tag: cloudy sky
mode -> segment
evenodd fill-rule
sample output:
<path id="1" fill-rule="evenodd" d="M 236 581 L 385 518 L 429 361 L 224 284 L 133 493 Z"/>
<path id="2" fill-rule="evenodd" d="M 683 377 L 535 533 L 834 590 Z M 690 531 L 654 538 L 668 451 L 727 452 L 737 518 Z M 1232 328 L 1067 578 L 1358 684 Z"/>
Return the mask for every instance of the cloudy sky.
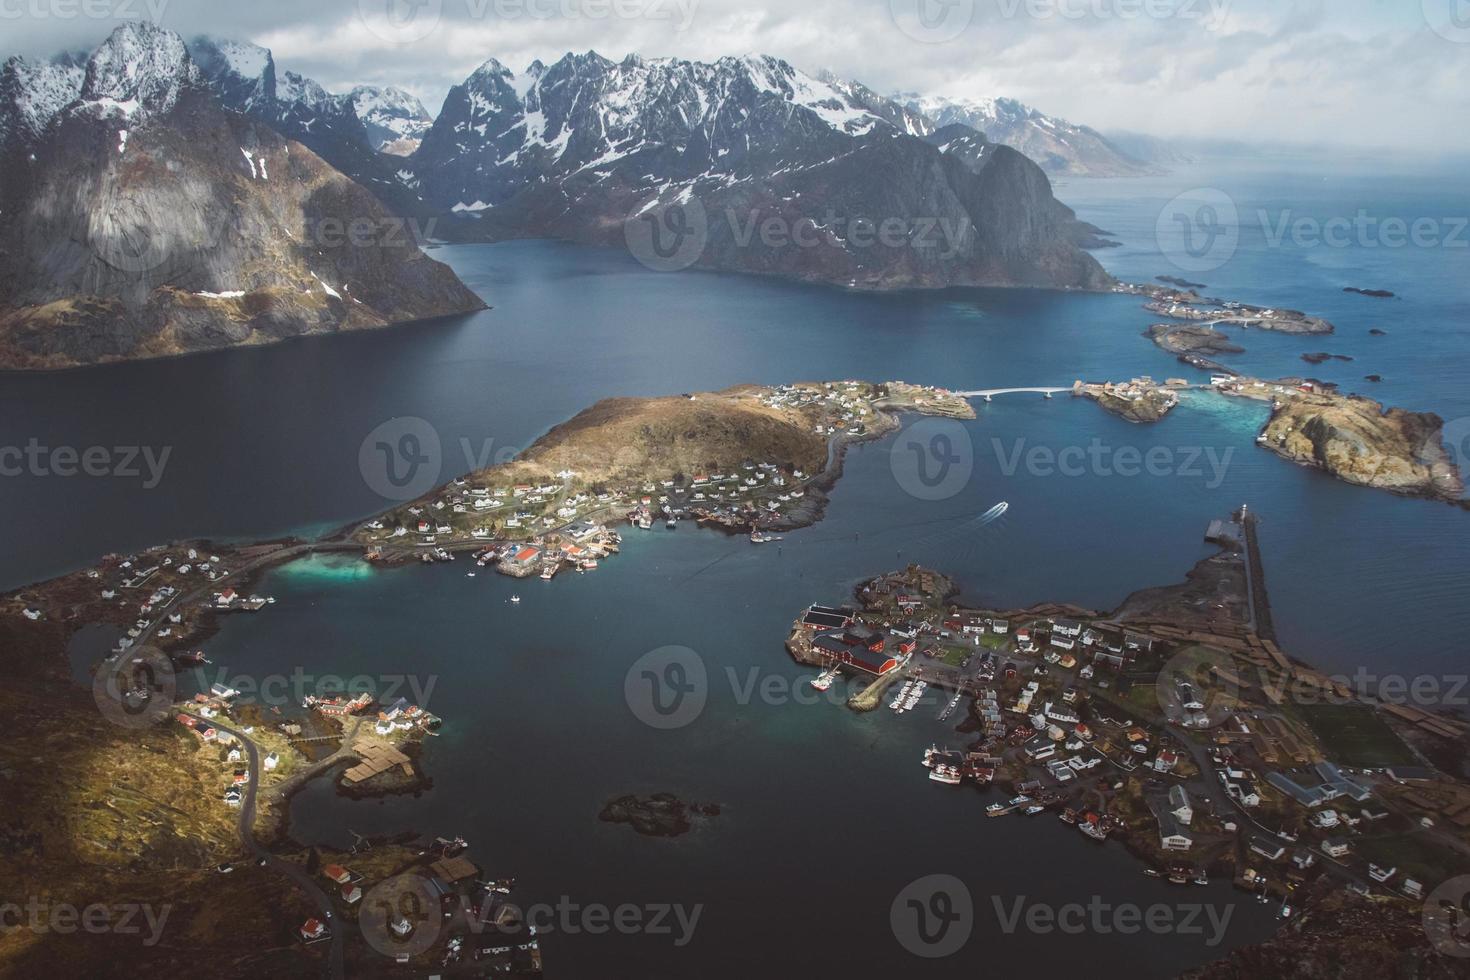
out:
<path id="1" fill-rule="evenodd" d="M 913 91 L 961 97 L 1007 95 L 1092 127 L 1171 135 L 1470 152 L 1470 0 L 250 0 L 0 0 L 0 50 L 32 57 L 95 44 L 122 17 L 146 17 L 188 36 L 200 32 L 251 40 L 273 49 L 278 66 L 299 71 L 338 91 L 357 83 L 397 84 L 415 93 L 435 113 L 447 89 L 492 55 L 517 70 L 534 59 L 593 49 L 616 60 L 628 52 L 702 59 L 754 52 L 777 54 L 804 68 L 826 67 L 884 92 Z"/>

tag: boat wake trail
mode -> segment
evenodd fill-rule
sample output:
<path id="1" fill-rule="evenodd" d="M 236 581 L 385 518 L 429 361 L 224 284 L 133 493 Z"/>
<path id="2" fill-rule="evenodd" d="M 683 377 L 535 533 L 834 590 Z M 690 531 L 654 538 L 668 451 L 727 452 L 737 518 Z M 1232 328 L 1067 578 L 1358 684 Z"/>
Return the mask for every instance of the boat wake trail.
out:
<path id="1" fill-rule="evenodd" d="M 998 519 L 1006 513 L 1010 506 L 1008 502 L 1002 501 L 991 508 L 979 517 L 979 526 L 984 526 L 989 524 Z"/>

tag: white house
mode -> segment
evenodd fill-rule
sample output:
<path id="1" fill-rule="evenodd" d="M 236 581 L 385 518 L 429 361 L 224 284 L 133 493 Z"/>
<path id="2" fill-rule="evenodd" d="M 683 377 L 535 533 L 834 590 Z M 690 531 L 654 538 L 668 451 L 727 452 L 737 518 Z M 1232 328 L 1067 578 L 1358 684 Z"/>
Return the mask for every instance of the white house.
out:
<path id="1" fill-rule="evenodd" d="M 1188 825 L 1192 823 L 1193 813 L 1192 804 L 1188 794 L 1184 787 L 1180 785 L 1170 787 L 1168 797 L 1170 812 L 1181 824 Z"/>

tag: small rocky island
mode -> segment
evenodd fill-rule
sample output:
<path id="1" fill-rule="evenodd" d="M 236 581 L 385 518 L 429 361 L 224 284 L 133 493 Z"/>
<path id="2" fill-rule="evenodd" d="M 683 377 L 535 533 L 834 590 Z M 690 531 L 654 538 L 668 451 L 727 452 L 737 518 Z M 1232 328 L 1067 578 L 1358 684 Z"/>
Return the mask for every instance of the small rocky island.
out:
<path id="1" fill-rule="evenodd" d="M 1143 306 L 1146 311 L 1172 319 L 1202 323 L 1207 326 L 1224 325 L 1295 334 L 1329 334 L 1335 331 L 1334 325 L 1325 319 L 1295 310 L 1267 307 L 1200 296 L 1196 291 L 1146 284 L 1120 283 L 1114 288 L 1115 292 L 1147 297 L 1149 301 Z"/>
<path id="2" fill-rule="evenodd" d="M 1197 353 L 1210 355 L 1243 353 L 1245 348 L 1231 341 L 1224 333 L 1209 326 L 1161 323 L 1152 325 L 1144 334 L 1163 350 L 1180 355 Z"/>
<path id="3" fill-rule="evenodd" d="M 1319 468 L 1348 483 L 1387 490 L 1398 494 L 1458 502 L 1464 493 L 1464 480 L 1442 440 L 1443 420 L 1438 415 L 1390 408 L 1362 396 L 1341 394 L 1314 383 L 1267 382 L 1250 379 L 1240 379 L 1217 387 L 1223 394 L 1271 401 L 1272 415 L 1257 442 L 1293 462 Z"/>
<path id="4" fill-rule="evenodd" d="M 719 816 L 721 809 L 718 804 L 705 804 L 686 802 L 669 793 L 656 793 L 648 796 L 626 795 L 608 801 L 597 815 L 600 821 L 616 824 L 629 824 L 639 835 L 657 837 L 676 837 L 689 832 L 693 827 L 692 818 Z"/>
<path id="5" fill-rule="evenodd" d="M 1125 383 L 1079 384 L 1074 387 L 1074 394 L 1094 399 L 1102 408 L 1129 421 L 1139 423 L 1158 422 L 1179 404 L 1178 390 L 1187 384 L 1179 379 L 1161 385 L 1146 377 L 1133 379 Z"/>

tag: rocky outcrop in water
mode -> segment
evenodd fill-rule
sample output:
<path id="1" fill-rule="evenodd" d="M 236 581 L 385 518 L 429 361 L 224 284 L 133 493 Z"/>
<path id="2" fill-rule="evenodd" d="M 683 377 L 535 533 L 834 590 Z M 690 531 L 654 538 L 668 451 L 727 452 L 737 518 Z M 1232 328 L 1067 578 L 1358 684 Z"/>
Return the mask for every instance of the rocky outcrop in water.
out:
<path id="1" fill-rule="evenodd" d="M 1380 403 L 1362 397 L 1331 394 L 1302 394 L 1277 402 L 1262 436 L 1263 444 L 1278 454 L 1296 462 L 1320 468 L 1349 483 L 1389 490 L 1400 494 L 1457 501 L 1464 493 L 1464 481 L 1442 440 L 1443 420 L 1437 415 L 1394 408 L 1385 411 Z"/>
<path id="2" fill-rule="evenodd" d="M 690 818 L 719 816 L 720 808 L 717 804 L 686 803 L 670 793 L 657 793 L 645 797 L 626 795 L 607 802 L 599 813 L 599 821 L 619 824 L 628 824 L 640 835 L 659 837 L 676 837 L 688 832 L 694 827 Z"/>

